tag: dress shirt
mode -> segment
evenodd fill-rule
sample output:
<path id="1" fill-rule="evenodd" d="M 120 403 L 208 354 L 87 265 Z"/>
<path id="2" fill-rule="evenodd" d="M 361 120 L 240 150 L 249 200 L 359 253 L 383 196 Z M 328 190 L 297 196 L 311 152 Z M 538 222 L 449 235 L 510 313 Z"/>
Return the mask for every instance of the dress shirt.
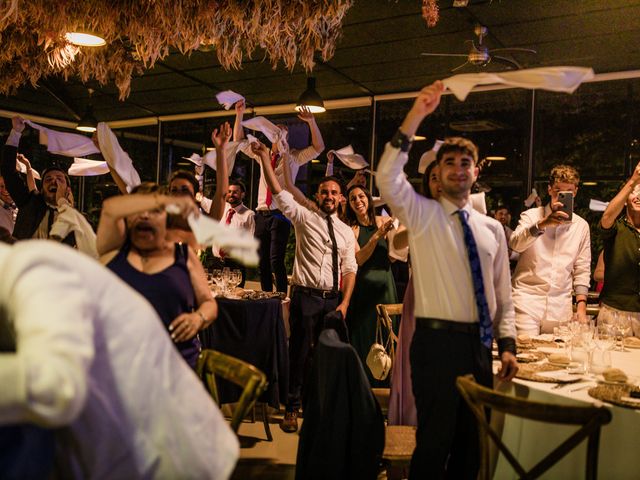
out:
<path id="1" fill-rule="evenodd" d="M 282 153 L 278 159 L 274 171 L 280 185 L 284 185 L 284 172 L 283 161 L 288 161 L 290 166 L 292 180 L 294 184 L 300 167 L 316 157 L 319 153 L 312 145 L 302 149 L 292 149 L 288 152 Z M 267 191 L 267 186 L 263 171 L 261 166 L 258 194 L 257 210 L 279 209 L 274 201 L 269 208 L 266 203 Z M 256 157 L 256 161 L 260 161 Z"/>
<path id="2" fill-rule="evenodd" d="M 4 273 L 0 286 L 0 303 L 16 330 L 16 353 L 0 353 L 0 425 L 31 423 L 47 427 L 65 427 L 61 432 L 69 441 L 59 443 L 57 464 L 66 472 L 65 478 L 227 478 L 232 471 L 239 452 L 237 439 L 201 383 L 180 356 L 151 305 L 115 275 L 93 260 L 55 242 L 33 240 L 12 246 L 0 245 L 0 270 Z"/>
<path id="3" fill-rule="evenodd" d="M 13 206 L 7 204 L 0 199 L 0 227 L 6 228 L 11 235 L 14 229 L 17 212 L 17 208 Z"/>
<path id="4" fill-rule="evenodd" d="M 590 267 L 591 257 L 589 224 L 574 212 L 571 221 L 561 225 L 547 227 L 542 234 L 536 225 L 550 213 L 549 205 L 527 210 L 521 214 L 519 223 L 510 240 L 510 247 L 521 254 L 512 278 L 514 307 L 540 322 L 544 319 L 549 320 L 562 320 L 570 318 L 572 313 L 572 286 L 577 294 L 587 294 L 590 283 Z"/>
<path id="5" fill-rule="evenodd" d="M 408 154 L 387 144 L 375 178 L 382 197 L 409 232 L 409 245 L 414 285 L 416 317 L 427 317 L 459 322 L 478 322 L 478 315 L 469 261 L 464 241 L 462 227 L 458 217 L 455 213 L 458 209 L 454 204 L 443 198 L 439 202 L 425 197 L 416 192 L 405 176 L 403 168 L 408 159 Z M 479 213 L 468 203 L 463 207 L 469 214 L 468 221 L 476 242 L 481 263 L 486 298 L 493 323 L 494 337 L 499 338 L 515 338 L 514 308 L 512 302 L 507 247 L 503 227 L 498 221 Z"/>
<path id="6" fill-rule="evenodd" d="M 226 225 L 226 220 L 230 210 L 233 208 L 236 212 L 232 217 L 229 226 L 234 228 L 247 230 L 249 232 L 253 235 L 255 231 L 255 212 L 246 207 L 243 203 L 235 207 L 230 207 L 232 206 L 226 202 L 224 212 L 219 222 Z M 221 257 L 219 248 L 213 246 L 213 252 L 216 257 Z"/>
<path id="7" fill-rule="evenodd" d="M 300 286 L 325 290 L 331 290 L 333 286 L 332 244 L 327 227 L 326 214 L 314 212 L 297 203 L 290 192 L 284 190 L 274 196 L 284 215 L 291 221 L 294 226 L 296 237 L 296 248 L 292 279 L 292 284 Z M 341 276 L 358 271 L 355 256 L 355 237 L 352 229 L 337 218 L 337 214 L 333 213 L 332 219 L 338 250 L 338 257 Z"/>

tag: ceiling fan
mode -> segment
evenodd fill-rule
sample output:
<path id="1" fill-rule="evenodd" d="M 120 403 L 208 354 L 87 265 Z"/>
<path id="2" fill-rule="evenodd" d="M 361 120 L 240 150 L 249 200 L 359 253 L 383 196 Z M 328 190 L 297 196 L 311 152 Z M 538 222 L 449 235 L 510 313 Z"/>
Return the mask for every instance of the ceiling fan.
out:
<path id="1" fill-rule="evenodd" d="M 519 69 L 523 66 L 515 60 L 511 55 L 515 53 L 537 54 L 537 51 L 529 48 L 500 48 L 490 49 L 483 43 L 483 39 L 488 33 L 488 28 L 479 24 L 474 27 L 474 32 L 477 37 L 477 43 L 473 40 L 465 41 L 472 44 L 469 53 L 459 54 L 435 53 L 421 53 L 422 56 L 464 57 L 466 57 L 466 61 L 450 71 L 454 72 L 468 65 L 474 65 L 479 67 L 483 67 L 489 64 L 492 60 L 506 65 L 512 69 Z M 502 56 L 507 54 L 509 57 Z"/>

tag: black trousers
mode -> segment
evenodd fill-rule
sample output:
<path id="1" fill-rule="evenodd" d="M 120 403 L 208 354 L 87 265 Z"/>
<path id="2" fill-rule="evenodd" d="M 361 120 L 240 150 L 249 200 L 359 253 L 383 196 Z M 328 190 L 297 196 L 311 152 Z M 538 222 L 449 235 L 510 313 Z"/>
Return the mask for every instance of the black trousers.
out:
<path id="1" fill-rule="evenodd" d="M 290 371 L 289 380 L 289 391 L 286 406 L 287 411 L 298 411 L 302 405 L 302 398 L 304 386 L 310 370 L 313 351 L 323 326 L 323 321 L 326 314 L 335 310 L 340 302 L 340 296 L 327 299 L 301 291 L 293 287 L 292 291 L 290 309 L 289 366 Z"/>
<path id="2" fill-rule="evenodd" d="M 290 222 L 280 213 L 276 213 L 257 211 L 255 217 L 255 236 L 260 240 L 260 259 L 259 263 L 261 287 L 263 291 L 273 291 L 273 286 L 272 273 L 275 274 L 276 284 L 276 290 L 280 292 L 287 292 L 287 274 L 285 266 L 285 254 L 291 226 Z"/>
<path id="3" fill-rule="evenodd" d="M 411 375 L 417 410 L 418 422 L 416 437 L 416 448 L 412 458 L 409 479 L 476 479 L 479 468 L 479 449 L 478 432 L 475 418 L 456 389 L 455 381 L 458 376 L 472 373 L 478 383 L 492 388 L 492 365 L 491 352 L 481 343 L 478 335 L 425 328 L 417 324 L 410 350 Z"/>
<path id="4" fill-rule="evenodd" d="M 227 267 L 231 269 L 238 269 L 241 271 L 242 281 L 237 287 L 244 288 L 247 274 L 246 267 L 240 263 L 235 261 L 228 257 L 223 259 L 219 257 L 214 256 L 209 264 L 211 265 L 210 270 L 217 269 L 221 269 Z"/>

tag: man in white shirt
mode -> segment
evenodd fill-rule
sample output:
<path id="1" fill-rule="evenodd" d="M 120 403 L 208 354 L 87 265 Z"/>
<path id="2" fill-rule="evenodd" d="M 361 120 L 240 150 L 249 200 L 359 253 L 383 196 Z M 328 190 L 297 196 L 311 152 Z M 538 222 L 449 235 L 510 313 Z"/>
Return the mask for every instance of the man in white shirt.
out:
<path id="1" fill-rule="evenodd" d="M 255 223 L 255 235 L 260 241 L 260 273 L 261 287 L 263 291 L 272 291 L 273 287 L 272 272 L 275 276 L 276 290 L 280 292 L 287 292 L 287 274 L 285 266 L 285 254 L 290 232 L 290 223 L 275 204 L 273 192 L 269 189 L 265 179 L 264 169 L 261 167 Z M 285 151 L 280 151 L 277 143 L 272 144 L 270 155 L 271 165 L 275 172 L 280 185 L 284 185 L 284 172 L 283 161 L 287 161 L 290 167 L 292 180 L 295 183 L 299 168 L 318 156 L 324 149 L 324 141 L 313 114 L 308 111 L 303 111 L 297 117 L 308 125 L 311 133 L 311 145 L 302 149 L 289 149 Z M 244 112 L 244 100 L 236 103 L 236 118 L 234 126 L 234 141 L 240 141 L 244 139 L 244 132 L 241 124 Z M 286 125 L 277 126 L 287 134 L 288 130 Z"/>
<path id="2" fill-rule="evenodd" d="M 255 231 L 255 212 L 246 207 L 243 202 L 246 191 L 244 184 L 238 180 L 230 180 L 226 196 L 226 205 L 220 223 L 230 226 L 234 228 L 247 230 L 253 235 Z M 246 267 L 230 258 L 222 251 L 214 247 L 214 259 L 212 268 L 221 268 L 228 267 L 232 269 L 239 269 L 242 274 L 242 280 L 238 287 L 244 288 L 246 277 Z"/>
<path id="3" fill-rule="evenodd" d="M 15 350 L 0 356 L 0 428 L 16 424 L 33 424 L 46 428 L 57 428 L 57 478 L 227 478 L 233 470 L 239 451 L 237 438 L 200 382 L 177 352 L 155 311 L 143 297 L 98 263 L 66 247 L 50 242 L 32 240 L 11 246 L 0 245 L 0 270 L 4 273 L 0 288 L 0 323 L 9 323 L 15 333 Z"/>
<path id="4" fill-rule="evenodd" d="M 578 189 L 579 175 L 575 168 L 565 165 L 558 165 L 551 170 L 548 189 L 551 201 L 548 205 L 529 209 L 522 213 L 517 227 L 510 239 L 510 247 L 520 255 L 512 280 L 517 332 L 536 336 L 541 333 L 552 333 L 558 322 L 570 320 L 572 316 L 572 289 L 576 293 L 577 313 L 579 321 L 586 321 L 586 311 L 587 295 L 590 283 L 590 269 L 591 257 L 589 224 L 574 212 L 570 220 L 567 213 L 559 210 L 564 205 L 558 201 L 559 192 L 571 192 L 575 198 Z"/>
<path id="5" fill-rule="evenodd" d="M 286 412 L 280 428 L 291 434 L 298 429 L 297 418 L 305 382 L 305 369 L 322 328 L 325 315 L 334 311 L 339 311 L 344 321 L 354 287 L 357 268 L 355 256 L 355 238 L 350 227 L 338 219 L 337 210 L 342 188 L 335 177 L 326 177 L 321 180 L 316 195 L 317 209 L 309 209 L 296 202 L 291 193 L 282 189 L 270 164 L 269 152 L 263 144 L 252 144 L 253 151 L 260 157 L 266 180 L 282 212 L 294 225 L 296 236 L 296 251 L 293 269 L 290 311 L 289 368 L 289 392 L 286 404 Z"/>
<path id="6" fill-rule="evenodd" d="M 469 140 L 458 138 L 446 139 L 437 154 L 439 180 L 442 192 L 438 202 L 416 193 L 403 172 L 414 134 L 424 118 L 435 110 L 445 87 L 438 81 L 422 90 L 395 136 L 386 146 L 375 177 L 382 196 L 403 225 L 408 229 L 415 294 L 416 328 L 410 351 L 413 390 L 418 414 L 417 444 L 411 463 L 410 478 L 476 478 L 479 467 L 478 434 L 475 419 L 456 390 L 455 381 L 459 375 L 473 374 L 477 382 L 490 388 L 493 384 L 491 345 L 492 337 L 497 338 L 501 364 L 499 378 L 509 380 L 516 374 L 514 313 L 511 298 L 506 240 L 502 226 L 496 220 L 474 211 L 469 200 L 471 188 L 478 176 L 477 149 Z"/>

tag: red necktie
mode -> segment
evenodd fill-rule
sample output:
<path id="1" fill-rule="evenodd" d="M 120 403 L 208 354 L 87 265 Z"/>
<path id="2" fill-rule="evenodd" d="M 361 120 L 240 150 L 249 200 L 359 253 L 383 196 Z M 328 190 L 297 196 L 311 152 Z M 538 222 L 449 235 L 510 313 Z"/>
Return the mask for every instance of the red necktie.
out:
<path id="1" fill-rule="evenodd" d="M 232 217 L 233 217 L 236 212 L 232 207 L 228 212 L 225 223 L 226 225 L 230 225 Z"/>
<path id="2" fill-rule="evenodd" d="M 267 185 L 266 198 L 265 202 L 267 206 L 269 209 L 272 203 L 272 193 L 269 187 Z M 279 157 L 279 154 L 275 153 L 273 153 L 271 157 L 271 166 L 274 171 Z"/>

